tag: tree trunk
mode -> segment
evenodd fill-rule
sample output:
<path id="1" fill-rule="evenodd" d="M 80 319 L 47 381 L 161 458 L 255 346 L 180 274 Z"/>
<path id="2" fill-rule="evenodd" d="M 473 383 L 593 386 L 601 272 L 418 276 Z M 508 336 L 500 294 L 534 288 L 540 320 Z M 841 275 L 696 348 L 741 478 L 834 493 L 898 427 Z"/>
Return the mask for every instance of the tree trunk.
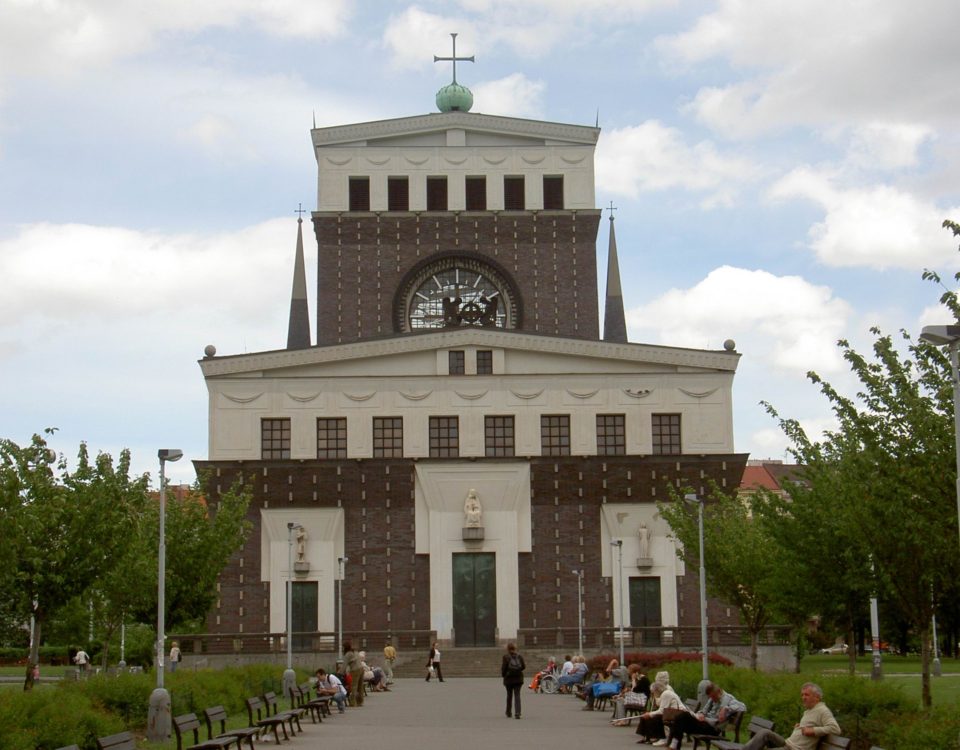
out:
<path id="1" fill-rule="evenodd" d="M 854 635 L 855 635 L 853 625 L 850 623 L 846 635 L 846 643 L 848 647 L 847 655 L 848 657 L 848 671 L 851 676 L 855 675 L 856 671 L 856 661 L 857 651 L 855 646 Z"/>
<path id="2" fill-rule="evenodd" d="M 805 642 L 804 632 L 802 628 L 798 628 L 795 647 L 795 657 L 794 672 L 799 674 L 801 670 L 801 663 Z"/>
<path id="3" fill-rule="evenodd" d="M 927 709 L 931 707 L 932 703 L 930 688 L 930 675 L 931 655 L 932 639 L 929 621 L 926 626 L 921 629 L 921 674 L 922 696 L 922 704 L 923 708 Z"/>
<path id="4" fill-rule="evenodd" d="M 751 631 L 750 669 L 757 672 L 758 666 L 758 651 L 759 631 Z"/>
<path id="5" fill-rule="evenodd" d="M 41 638 L 42 627 L 42 620 L 39 611 L 34 611 L 34 637 L 32 647 L 30 651 L 29 661 L 34 664 L 39 664 L 39 646 Z"/>

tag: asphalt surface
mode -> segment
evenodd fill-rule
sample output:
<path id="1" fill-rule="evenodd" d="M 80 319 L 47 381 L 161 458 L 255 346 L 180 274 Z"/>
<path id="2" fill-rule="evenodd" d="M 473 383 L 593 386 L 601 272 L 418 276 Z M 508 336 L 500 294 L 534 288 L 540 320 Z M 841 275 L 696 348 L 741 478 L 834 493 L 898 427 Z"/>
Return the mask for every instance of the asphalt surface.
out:
<path id="1" fill-rule="evenodd" d="M 335 711 L 321 724 L 304 723 L 304 732 L 287 743 L 291 750 L 338 747 L 369 747 L 387 750 L 427 750 L 452 748 L 459 750 L 537 750 L 554 747 L 644 748 L 636 744 L 635 719 L 630 727 L 617 728 L 610 725 L 611 711 L 583 711 L 584 702 L 568 695 L 535 694 L 524 686 L 521 697 L 522 720 L 505 718 L 505 690 L 498 678 L 448 678 L 442 683 L 417 679 L 398 679 L 388 692 L 369 694 L 363 707 L 348 708 L 342 716 Z"/>

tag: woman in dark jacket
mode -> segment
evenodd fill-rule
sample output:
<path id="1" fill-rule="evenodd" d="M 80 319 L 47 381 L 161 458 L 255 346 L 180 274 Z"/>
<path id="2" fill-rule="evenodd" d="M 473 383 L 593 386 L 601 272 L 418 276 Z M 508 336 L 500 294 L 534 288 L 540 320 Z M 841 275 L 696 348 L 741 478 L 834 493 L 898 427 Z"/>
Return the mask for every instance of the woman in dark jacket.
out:
<path id="1" fill-rule="evenodd" d="M 515 643 L 508 643 L 507 648 L 507 653 L 502 657 L 501 674 L 506 691 L 506 716 L 510 719 L 512 712 L 516 719 L 521 719 L 521 702 L 520 695 L 524 680 L 525 663 L 522 656 L 517 651 Z"/>

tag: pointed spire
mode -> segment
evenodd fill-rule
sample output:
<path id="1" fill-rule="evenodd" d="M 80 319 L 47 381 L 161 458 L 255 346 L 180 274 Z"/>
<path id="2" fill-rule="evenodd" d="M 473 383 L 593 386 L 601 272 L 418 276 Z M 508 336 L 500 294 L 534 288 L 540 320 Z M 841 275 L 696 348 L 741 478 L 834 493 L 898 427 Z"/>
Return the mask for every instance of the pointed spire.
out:
<path id="1" fill-rule="evenodd" d="M 603 340 L 618 343 L 628 343 L 622 292 L 616 243 L 613 212 L 615 208 L 611 201 L 610 210 L 610 221 L 607 272 Z"/>
<path id="2" fill-rule="evenodd" d="M 298 209 L 298 228 L 288 333 L 287 349 L 296 349 L 309 348 L 311 344 L 309 317 L 302 232 L 302 203 Z"/>

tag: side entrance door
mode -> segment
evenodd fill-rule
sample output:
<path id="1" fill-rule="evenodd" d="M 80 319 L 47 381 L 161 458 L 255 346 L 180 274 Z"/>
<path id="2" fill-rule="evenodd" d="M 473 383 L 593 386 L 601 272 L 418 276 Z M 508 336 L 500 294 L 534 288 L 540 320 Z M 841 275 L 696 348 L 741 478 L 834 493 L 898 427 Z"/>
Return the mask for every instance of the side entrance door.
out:
<path id="1" fill-rule="evenodd" d="M 291 583 L 292 591 L 292 632 L 313 633 L 318 630 L 318 581 L 295 581 Z M 296 651 L 307 651 L 312 650 L 312 635 L 293 635 L 292 647 Z"/>
<path id="2" fill-rule="evenodd" d="M 453 553 L 453 623 L 456 646 L 494 646 L 497 621 L 496 606 L 496 566 L 494 553 Z"/>
<path id="3" fill-rule="evenodd" d="M 661 612 L 661 589 L 659 577 L 630 577 L 629 585 L 630 619 L 631 627 L 654 627 L 658 628 L 662 625 Z M 639 635 L 640 643 L 648 645 L 660 645 L 660 631 L 647 631 Z"/>

